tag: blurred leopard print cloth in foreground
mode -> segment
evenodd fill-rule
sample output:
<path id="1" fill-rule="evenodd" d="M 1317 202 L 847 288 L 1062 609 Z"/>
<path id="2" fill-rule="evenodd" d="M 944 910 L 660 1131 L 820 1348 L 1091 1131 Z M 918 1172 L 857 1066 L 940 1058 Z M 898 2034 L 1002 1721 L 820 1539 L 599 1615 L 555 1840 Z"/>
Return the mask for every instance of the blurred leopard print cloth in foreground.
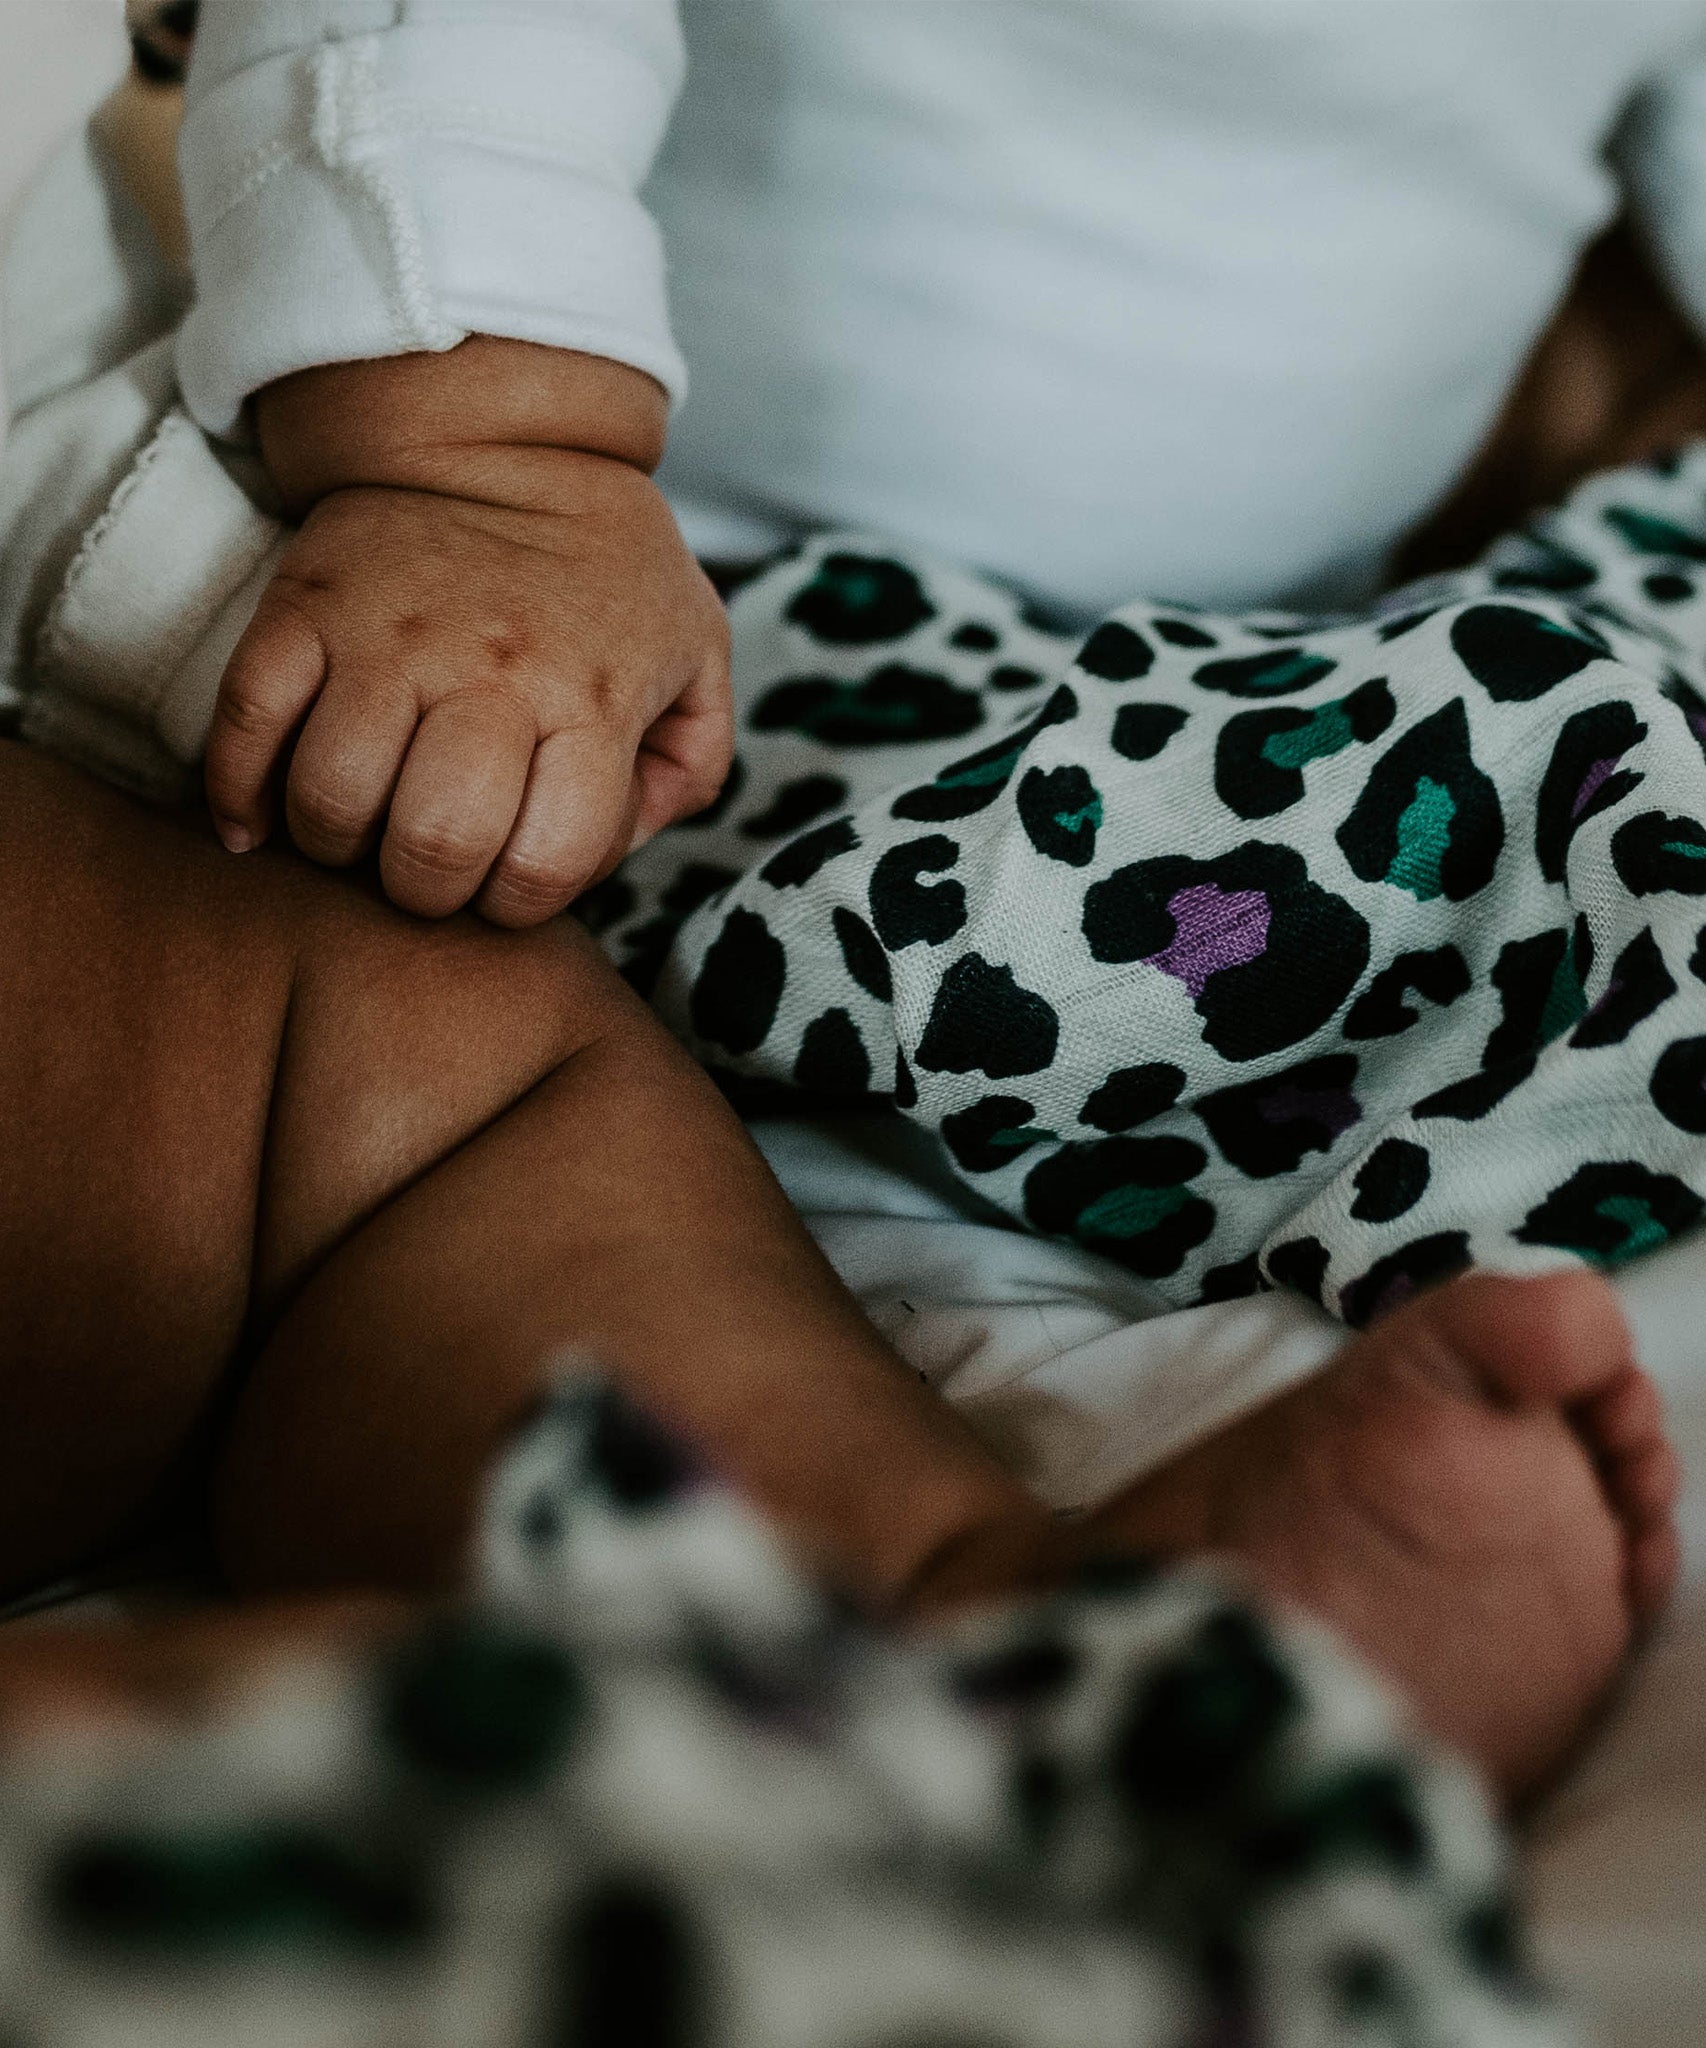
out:
<path id="1" fill-rule="evenodd" d="M 595 1382 L 569 1382 L 501 1468 L 488 1502 L 479 1594 L 382 1659 L 297 1666 L 209 1725 L 140 1744 L 135 1727 L 18 1757 L 0 1779 L 0 2038 L 21 2048 L 139 2044 L 455 2048 L 1540 2048 L 1561 2038 L 1524 1968 L 1499 1839 L 1466 1775 L 1403 1744 L 1377 1692 L 1317 1640 L 1280 1630 L 1203 1575 L 1116 1568 L 1069 1590 L 903 1641 L 874 1632 L 799 1574 L 761 1522 Z"/>
<path id="2" fill-rule="evenodd" d="M 797 1102 L 881 1100 L 928 1126 L 963 1179 L 1036 1232 L 1075 1239 L 1143 1276 L 1177 1306 L 1288 1285 L 1361 1325 L 1427 1282 L 1476 1262 L 1519 1271 L 1576 1259 L 1616 1265 L 1698 1226 L 1706 1190 L 1706 444 L 1671 462 L 1604 476 L 1472 569 L 1408 587 L 1354 618 L 1225 617 L 1138 602 L 1081 636 L 1057 631 L 989 582 L 855 537 L 818 539 L 732 596 L 740 759 L 717 807 L 637 854 L 584 908 L 610 950 L 706 1063 Z"/>

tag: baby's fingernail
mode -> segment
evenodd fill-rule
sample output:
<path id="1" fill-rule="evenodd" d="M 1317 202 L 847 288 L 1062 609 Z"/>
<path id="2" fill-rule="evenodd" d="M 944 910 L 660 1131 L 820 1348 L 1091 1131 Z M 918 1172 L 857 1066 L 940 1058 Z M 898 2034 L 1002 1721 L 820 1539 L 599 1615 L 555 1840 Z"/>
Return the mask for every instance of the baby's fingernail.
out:
<path id="1" fill-rule="evenodd" d="M 253 849 L 256 843 L 255 836 L 244 827 L 232 821 L 216 818 L 214 822 L 217 833 L 226 849 L 233 854 L 243 854 Z"/>

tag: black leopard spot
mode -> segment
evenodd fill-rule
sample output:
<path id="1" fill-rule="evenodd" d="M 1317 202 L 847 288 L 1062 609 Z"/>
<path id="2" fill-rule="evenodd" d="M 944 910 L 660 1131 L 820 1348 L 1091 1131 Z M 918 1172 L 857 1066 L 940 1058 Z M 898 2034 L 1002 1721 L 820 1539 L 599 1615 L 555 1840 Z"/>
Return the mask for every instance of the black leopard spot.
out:
<path id="1" fill-rule="evenodd" d="M 864 991 L 880 1001 L 891 1002 L 893 993 L 892 973 L 886 953 L 870 927 L 851 910 L 838 906 L 832 911 L 832 923 L 849 977 Z"/>
<path id="2" fill-rule="evenodd" d="M 1356 743 L 1372 741 L 1387 729 L 1396 713 L 1391 692 L 1384 679 L 1376 679 L 1341 700 L 1311 708 L 1281 706 L 1235 715 L 1222 728 L 1216 745 L 1215 788 L 1222 802 L 1240 818 L 1253 819 L 1280 813 L 1302 798 L 1305 788 L 1304 769 L 1311 762 L 1336 755 Z"/>
<path id="3" fill-rule="evenodd" d="M 973 621 L 961 625 L 951 634 L 949 644 L 959 649 L 979 653 L 992 652 L 1000 646 L 1000 634 L 993 628 L 984 623 Z"/>
<path id="4" fill-rule="evenodd" d="M 178 1828 L 165 1821 L 152 1829 L 113 1827 L 72 1834 L 57 1845 L 40 1874 L 41 1910 L 55 1934 L 118 1958 L 127 1969 L 142 1961 L 156 1971 L 186 1964 L 228 1969 L 234 1958 L 267 1958 L 318 1967 L 330 1956 L 367 1959 L 423 1944 L 436 1932 L 434 1904 L 419 1873 L 388 1854 L 368 1854 L 303 1826 L 267 1821 Z"/>
<path id="5" fill-rule="evenodd" d="M 775 1020 L 786 980 L 786 952 L 760 915 L 738 907 L 729 914 L 703 960 L 689 1001 L 692 1027 L 701 1038 L 737 1056 L 751 1052 L 764 1042 Z"/>
<path id="6" fill-rule="evenodd" d="M 1412 1113 L 1417 1119 L 1446 1118 L 1466 1122 L 1479 1120 L 1487 1115 L 1532 1075 L 1537 1064 L 1536 1056 L 1528 1055 L 1476 1073 L 1432 1093 L 1413 1104 Z"/>
<path id="7" fill-rule="evenodd" d="M 601 1886 L 577 1906 L 564 1938 L 558 2013 L 541 2039 L 543 2048 L 689 2048 L 700 2036 L 712 2011 L 710 1975 L 685 1904 L 676 1904 L 662 1888 L 638 1879 L 622 1879 Z"/>
<path id="8" fill-rule="evenodd" d="M 1706 828 L 1690 818 L 1647 812 L 1619 827 L 1612 837 L 1611 850 L 1616 873 L 1632 894 L 1675 893 L 1698 896 L 1706 893 Z"/>
<path id="9" fill-rule="evenodd" d="M 1206 1619 L 1183 1649 L 1165 1659 L 1140 1690 L 1111 1736 L 1108 1765 L 1116 1792 L 1134 1817 L 1175 1819 L 1217 1807 L 1258 1781 L 1282 1738 L 1296 1723 L 1306 1702 L 1271 1636 L 1254 1614 L 1228 1607 Z"/>
<path id="10" fill-rule="evenodd" d="M 1690 735 L 1706 757 L 1706 699 L 1679 674 L 1672 670 L 1661 687 L 1663 697 L 1679 711 Z"/>
<path id="11" fill-rule="evenodd" d="M 1680 1180 L 1631 1161 L 1586 1163 L 1536 1207 L 1513 1234 L 1519 1241 L 1569 1251 L 1593 1263 L 1614 1266 L 1661 1247 L 1694 1227 L 1702 1214 L 1702 1200 Z"/>
<path id="12" fill-rule="evenodd" d="M 985 717 L 980 693 L 954 684 L 942 674 L 892 662 L 855 681 L 821 677 L 799 677 L 781 681 L 766 691 L 750 714 L 750 725 L 757 731 L 794 730 L 829 747 L 872 747 L 957 737 L 978 729 Z"/>
<path id="13" fill-rule="evenodd" d="M 556 1645 L 490 1621 L 466 1619 L 439 1624 L 410 1642 L 391 1662 L 379 1708 L 380 1732 L 390 1752 L 418 1771 L 469 1792 L 510 1792 L 537 1783 L 567 1753 L 585 1710 L 585 1682 L 575 1663 Z"/>
<path id="14" fill-rule="evenodd" d="M 1340 1317 L 1352 1327 L 1362 1328 L 1391 1312 L 1426 1287 L 1464 1269 L 1471 1263 L 1467 1233 L 1448 1231 L 1419 1238 L 1380 1259 L 1341 1291 L 1339 1302 Z"/>
<path id="15" fill-rule="evenodd" d="M 1024 1212 L 1034 1228 L 1049 1236 L 1070 1237 L 1148 1279 L 1162 1278 L 1177 1271 L 1190 1251 L 1212 1234 L 1216 1215 L 1211 1205 L 1191 1192 L 1188 1184 L 1207 1164 L 1202 1148 L 1183 1139 L 1119 1137 L 1065 1145 L 1030 1171 L 1024 1184 Z"/>
<path id="16" fill-rule="evenodd" d="M 1619 767 L 1623 757 L 1646 737 L 1647 729 L 1627 703 L 1611 702 L 1588 707 L 1566 720 L 1560 731 L 1536 801 L 1535 849 L 1543 876 L 1554 883 L 1564 880 L 1568 851 L 1575 835 L 1590 819 L 1622 801 L 1644 779 L 1639 773 Z"/>
<path id="17" fill-rule="evenodd" d="M 1625 947 L 1615 963 L 1608 986 L 1574 1031 L 1570 1041 L 1573 1048 L 1592 1049 L 1621 1043 L 1676 992 L 1676 987 L 1650 930 L 1643 930 Z"/>
<path id="18" fill-rule="evenodd" d="M 1174 1105 L 1186 1083 L 1184 1070 L 1167 1063 L 1146 1063 L 1112 1072 L 1090 1095 L 1080 1113 L 1080 1121 L 1113 1135 L 1147 1122 Z"/>
<path id="19" fill-rule="evenodd" d="M 1124 867 L 1086 891 L 1082 927 L 1093 957 L 1104 963 L 1144 962 L 1184 984 L 1202 1020 L 1204 1040 L 1229 1060 L 1253 1059 L 1294 1043 L 1327 1022 L 1368 965 L 1368 925 L 1350 905 L 1311 882 L 1303 858 L 1288 847 L 1253 841 L 1206 862 L 1172 855 Z"/>
<path id="20" fill-rule="evenodd" d="M 1421 1199 L 1429 1184 L 1431 1173 L 1430 1155 L 1423 1146 L 1393 1137 L 1382 1142 L 1370 1153 L 1355 1175 L 1356 1198 L 1348 1212 L 1355 1220 L 1381 1225 L 1405 1214 Z"/>
<path id="21" fill-rule="evenodd" d="M 827 811 L 836 810 L 845 804 L 850 793 L 848 784 L 837 776 L 815 774 L 784 782 L 777 790 L 770 804 L 763 812 L 745 820 L 740 828 L 744 837 L 759 839 L 780 837 L 796 831 Z"/>
<path id="22" fill-rule="evenodd" d="M 1150 623 L 1157 636 L 1174 646 L 1189 649 L 1209 649 L 1217 645 L 1215 635 L 1186 620 L 1171 618 L 1156 618 Z"/>
<path id="23" fill-rule="evenodd" d="M 1202 687 L 1241 698 L 1262 698 L 1293 694 L 1309 688 L 1334 672 L 1338 663 L 1299 646 L 1279 646 L 1249 656 L 1222 658 L 1202 665 L 1195 671 L 1194 681 Z"/>
<path id="24" fill-rule="evenodd" d="M 902 793 L 891 805 L 890 816 L 902 821 L 942 822 L 978 813 L 996 800 L 1006 788 L 1026 749 L 1048 728 L 1072 720 L 1078 713 L 1078 700 L 1069 687 L 1061 685 L 1036 714 L 1008 734 L 942 769 L 932 782 Z"/>
<path id="25" fill-rule="evenodd" d="M 1401 1765 L 1379 1761 L 1356 1762 L 1311 1785 L 1283 1808 L 1249 1843 L 1253 1869 L 1268 1881 L 1294 1887 L 1331 1869 L 1381 1867 L 1411 1880 L 1421 1875 L 1434 1859 L 1434 1846 L 1412 1782 Z"/>
<path id="26" fill-rule="evenodd" d="M 1407 635 L 1438 614 L 1439 606 L 1429 606 L 1409 611 L 1382 622 L 1377 629 L 1377 636 L 1382 643 L 1389 643 Z"/>
<path id="27" fill-rule="evenodd" d="M 644 1515 L 672 1506 L 704 1478 L 704 1467 L 680 1438 L 610 1387 L 597 1387 L 576 1397 L 576 1405 L 587 1418 L 585 1453 L 588 1468 L 611 1502 L 630 1515 Z"/>
<path id="28" fill-rule="evenodd" d="M 660 899 L 659 914 L 623 935 L 624 960 L 620 972 L 641 997 L 649 998 L 680 928 L 693 913 L 739 880 L 738 872 L 711 863 L 690 862 L 670 883 Z"/>
<path id="29" fill-rule="evenodd" d="M 862 1096 L 869 1091 L 872 1072 L 870 1057 L 858 1029 L 847 1010 L 835 1006 L 812 1021 L 804 1031 L 793 1071 L 797 1086 L 816 1095 L 842 1097 Z"/>
<path id="30" fill-rule="evenodd" d="M 1083 1666 L 1083 1652 L 1059 1635 L 1049 1634 L 1032 1641 L 1021 1642 L 960 1664 L 949 1675 L 949 1690 L 958 1703 L 975 1712 L 1008 1711 L 1041 1705 L 1059 1697 L 1077 1678 Z"/>
<path id="31" fill-rule="evenodd" d="M 1017 812 L 1031 842 L 1040 854 L 1071 866 L 1086 866 L 1093 860 L 1098 829 L 1103 820 L 1102 798 L 1085 770 L 1075 765 L 1064 765 L 1053 770 L 1029 769 L 1021 781 L 1017 796 Z"/>
<path id="32" fill-rule="evenodd" d="M 1642 587 L 1646 595 L 1656 603 L 1667 605 L 1689 601 L 1696 595 L 1696 587 L 1692 579 L 1674 572 L 1658 571 L 1643 577 Z"/>
<path id="33" fill-rule="evenodd" d="M 1053 1061 L 1059 1037 L 1058 1016 L 1043 998 L 1019 984 L 1009 967 L 991 963 L 973 951 L 955 962 L 943 977 L 917 1051 L 918 1064 L 931 1072 L 982 1072 L 992 1080 L 1039 1071 Z"/>
<path id="34" fill-rule="evenodd" d="M 619 876 L 611 875 L 584 892 L 572 906 L 573 915 L 593 936 L 601 935 L 624 921 L 637 908 L 638 900 L 635 889 Z"/>
<path id="35" fill-rule="evenodd" d="M 1171 739 L 1188 722 L 1188 714 L 1174 705 L 1135 703 L 1121 706 L 1112 722 L 1111 745 L 1122 757 L 1135 761 L 1146 761 L 1160 754 Z"/>
<path id="36" fill-rule="evenodd" d="M 876 930 L 884 947 L 891 953 L 915 943 L 940 944 L 959 931 L 967 919 L 965 888 L 955 879 L 925 885 L 920 875 L 953 867 L 960 855 L 959 843 L 944 834 L 934 834 L 887 850 L 874 866 L 869 887 L 869 902 Z"/>
<path id="37" fill-rule="evenodd" d="M 1494 785 L 1473 761 L 1465 706 L 1459 698 L 1411 728 L 1380 757 L 1336 839 L 1353 871 L 1363 881 L 1387 883 L 1426 903 L 1442 896 L 1456 903 L 1478 892 L 1491 878 L 1504 841 L 1504 821 Z"/>
<path id="38" fill-rule="evenodd" d="M 1524 702 L 1536 699 L 1605 654 L 1603 642 L 1582 636 L 1530 610 L 1500 605 L 1478 605 L 1460 614 L 1451 627 L 1451 644 L 1462 664 L 1495 702 Z"/>
<path id="39" fill-rule="evenodd" d="M 1597 579 L 1598 571 L 1591 561 L 1540 534 L 1529 532 L 1512 538 L 1520 545 L 1521 559 L 1499 569 L 1491 579 L 1497 588 L 1565 593 L 1590 588 Z"/>
<path id="40" fill-rule="evenodd" d="M 775 888 L 802 887 L 814 878 L 828 862 L 858 848 L 860 842 L 851 818 L 842 817 L 803 833 L 780 849 L 759 870 L 762 879 Z"/>
<path id="41" fill-rule="evenodd" d="M 1265 1290 L 1268 1284 L 1262 1274 L 1258 1255 L 1253 1253 L 1240 1260 L 1208 1269 L 1202 1276 L 1199 1299 L 1204 1304 L 1248 1298 Z"/>
<path id="42" fill-rule="evenodd" d="M 1328 1153 L 1340 1137 L 1361 1120 L 1363 1111 L 1352 1089 L 1359 1065 L 1354 1055 L 1338 1054 L 1309 1060 L 1260 1080 L 1216 1091 L 1201 1098 L 1196 1109 L 1225 1159 L 1250 1178 L 1268 1178 L 1294 1171 L 1308 1153 Z"/>
<path id="43" fill-rule="evenodd" d="M 1447 1008 L 1467 992 L 1473 983 L 1469 967 L 1456 946 L 1445 945 L 1438 948 L 1402 953 L 1375 976 L 1347 1013 L 1343 1027 L 1345 1038 L 1356 1041 L 1399 1035 L 1417 1022 L 1421 1012 L 1404 998 L 1413 993 L 1430 1003 Z"/>
<path id="44" fill-rule="evenodd" d="M 899 639 L 936 616 L 936 607 L 929 601 L 917 576 L 903 564 L 886 558 L 837 553 L 825 557 L 813 578 L 789 603 L 785 616 L 820 641 L 835 645 L 864 645 Z"/>
<path id="45" fill-rule="evenodd" d="M 1306 1236 L 1278 1246 L 1268 1255 L 1265 1263 L 1272 1283 L 1291 1290 L 1317 1302 L 1321 1302 L 1330 1259 L 1328 1248 L 1316 1238 Z"/>
<path id="46" fill-rule="evenodd" d="M 1604 511 L 1603 518 L 1634 552 L 1706 563 L 1706 538 L 1698 531 L 1684 528 L 1671 521 L 1632 508 L 1610 507 Z"/>
<path id="47" fill-rule="evenodd" d="M 915 1079 L 903 1052 L 897 1052 L 893 1097 L 896 1107 L 905 1112 L 916 1108 L 919 1097 Z"/>
<path id="48" fill-rule="evenodd" d="M 1573 932 L 1563 927 L 1504 945 L 1490 977 L 1501 1001 L 1502 1019 L 1490 1034 L 1482 1055 L 1482 1073 L 1432 1093 L 1413 1106 L 1417 1118 L 1447 1117 L 1467 1122 L 1484 1116 L 1533 1073 L 1540 1049 L 1578 1024 L 1587 1011 L 1584 983 L 1591 966 L 1591 944 L 1585 920 L 1579 920 Z"/>
<path id="49" fill-rule="evenodd" d="M 957 1163 L 967 1172 L 987 1173 L 999 1170 L 1037 1144 L 1057 1134 L 1034 1126 L 1034 1105 L 1020 1097 L 990 1096 L 967 1109 L 945 1116 L 941 1126 L 943 1137 Z"/>
<path id="50" fill-rule="evenodd" d="M 1656 1107 L 1672 1124 L 1695 1135 L 1706 1134 L 1706 1036 L 1673 1041 L 1661 1054 L 1651 1075 L 1650 1092 Z"/>
<path id="51" fill-rule="evenodd" d="M 1075 665 L 1086 673 L 1108 682 L 1123 683 L 1143 677 L 1153 665 L 1154 655 L 1149 643 L 1131 627 L 1117 621 L 1109 621 L 1098 627 L 1078 651 Z"/>
<path id="52" fill-rule="evenodd" d="M 1013 664 L 1003 664 L 990 669 L 986 680 L 992 689 L 1003 692 L 1015 692 L 1036 688 L 1046 679 L 1036 670 Z"/>

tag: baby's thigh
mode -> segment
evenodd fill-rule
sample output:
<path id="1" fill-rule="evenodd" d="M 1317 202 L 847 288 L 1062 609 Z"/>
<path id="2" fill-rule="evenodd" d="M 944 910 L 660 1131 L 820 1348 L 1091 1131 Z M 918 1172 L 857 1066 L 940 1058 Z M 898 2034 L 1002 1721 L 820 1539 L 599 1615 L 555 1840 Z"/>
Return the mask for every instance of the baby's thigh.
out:
<path id="1" fill-rule="evenodd" d="M 251 1250 L 274 1055 L 291 980 L 292 930 L 258 874 L 237 890 L 210 842 L 14 745 L 0 745 L 0 1302 L 0 1586 L 56 1569 L 126 1530 L 170 1480 L 209 1395 L 236 1349 L 248 1313 Z"/>
<path id="2" fill-rule="evenodd" d="M 0 742 L 0 1478 L 0 1591 L 61 1569 L 119 1539 L 193 1480 L 225 1391 L 319 1261 L 392 1198 L 505 1110 L 602 1027 L 614 978 L 582 939 L 560 927 L 517 937 L 460 920 L 434 927 L 408 920 L 349 882 L 266 853 L 235 861 L 190 822 L 160 817 L 36 754 Z"/>

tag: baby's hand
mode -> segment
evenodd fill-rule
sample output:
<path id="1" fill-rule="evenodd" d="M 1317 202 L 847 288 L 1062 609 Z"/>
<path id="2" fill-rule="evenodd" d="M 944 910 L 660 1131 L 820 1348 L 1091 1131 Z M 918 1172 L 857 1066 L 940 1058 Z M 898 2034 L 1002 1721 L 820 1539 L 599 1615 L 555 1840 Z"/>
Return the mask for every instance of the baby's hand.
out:
<path id="1" fill-rule="evenodd" d="M 239 852 L 267 836 L 280 784 L 290 836 L 311 859 L 346 866 L 378 846 L 383 886 L 402 908 L 442 917 L 471 902 L 501 925 L 530 926 L 557 913 L 647 836 L 712 801 L 728 768 L 732 735 L 726 626 L 720 602 L 682 542 L 667 505 L 643 469 L 604 453 L 490 444 L 400 465 L 407 484 L 345 484 L 318 496 L 228 667 L 207 748 L 207 794 L 222 839 Z"/>

